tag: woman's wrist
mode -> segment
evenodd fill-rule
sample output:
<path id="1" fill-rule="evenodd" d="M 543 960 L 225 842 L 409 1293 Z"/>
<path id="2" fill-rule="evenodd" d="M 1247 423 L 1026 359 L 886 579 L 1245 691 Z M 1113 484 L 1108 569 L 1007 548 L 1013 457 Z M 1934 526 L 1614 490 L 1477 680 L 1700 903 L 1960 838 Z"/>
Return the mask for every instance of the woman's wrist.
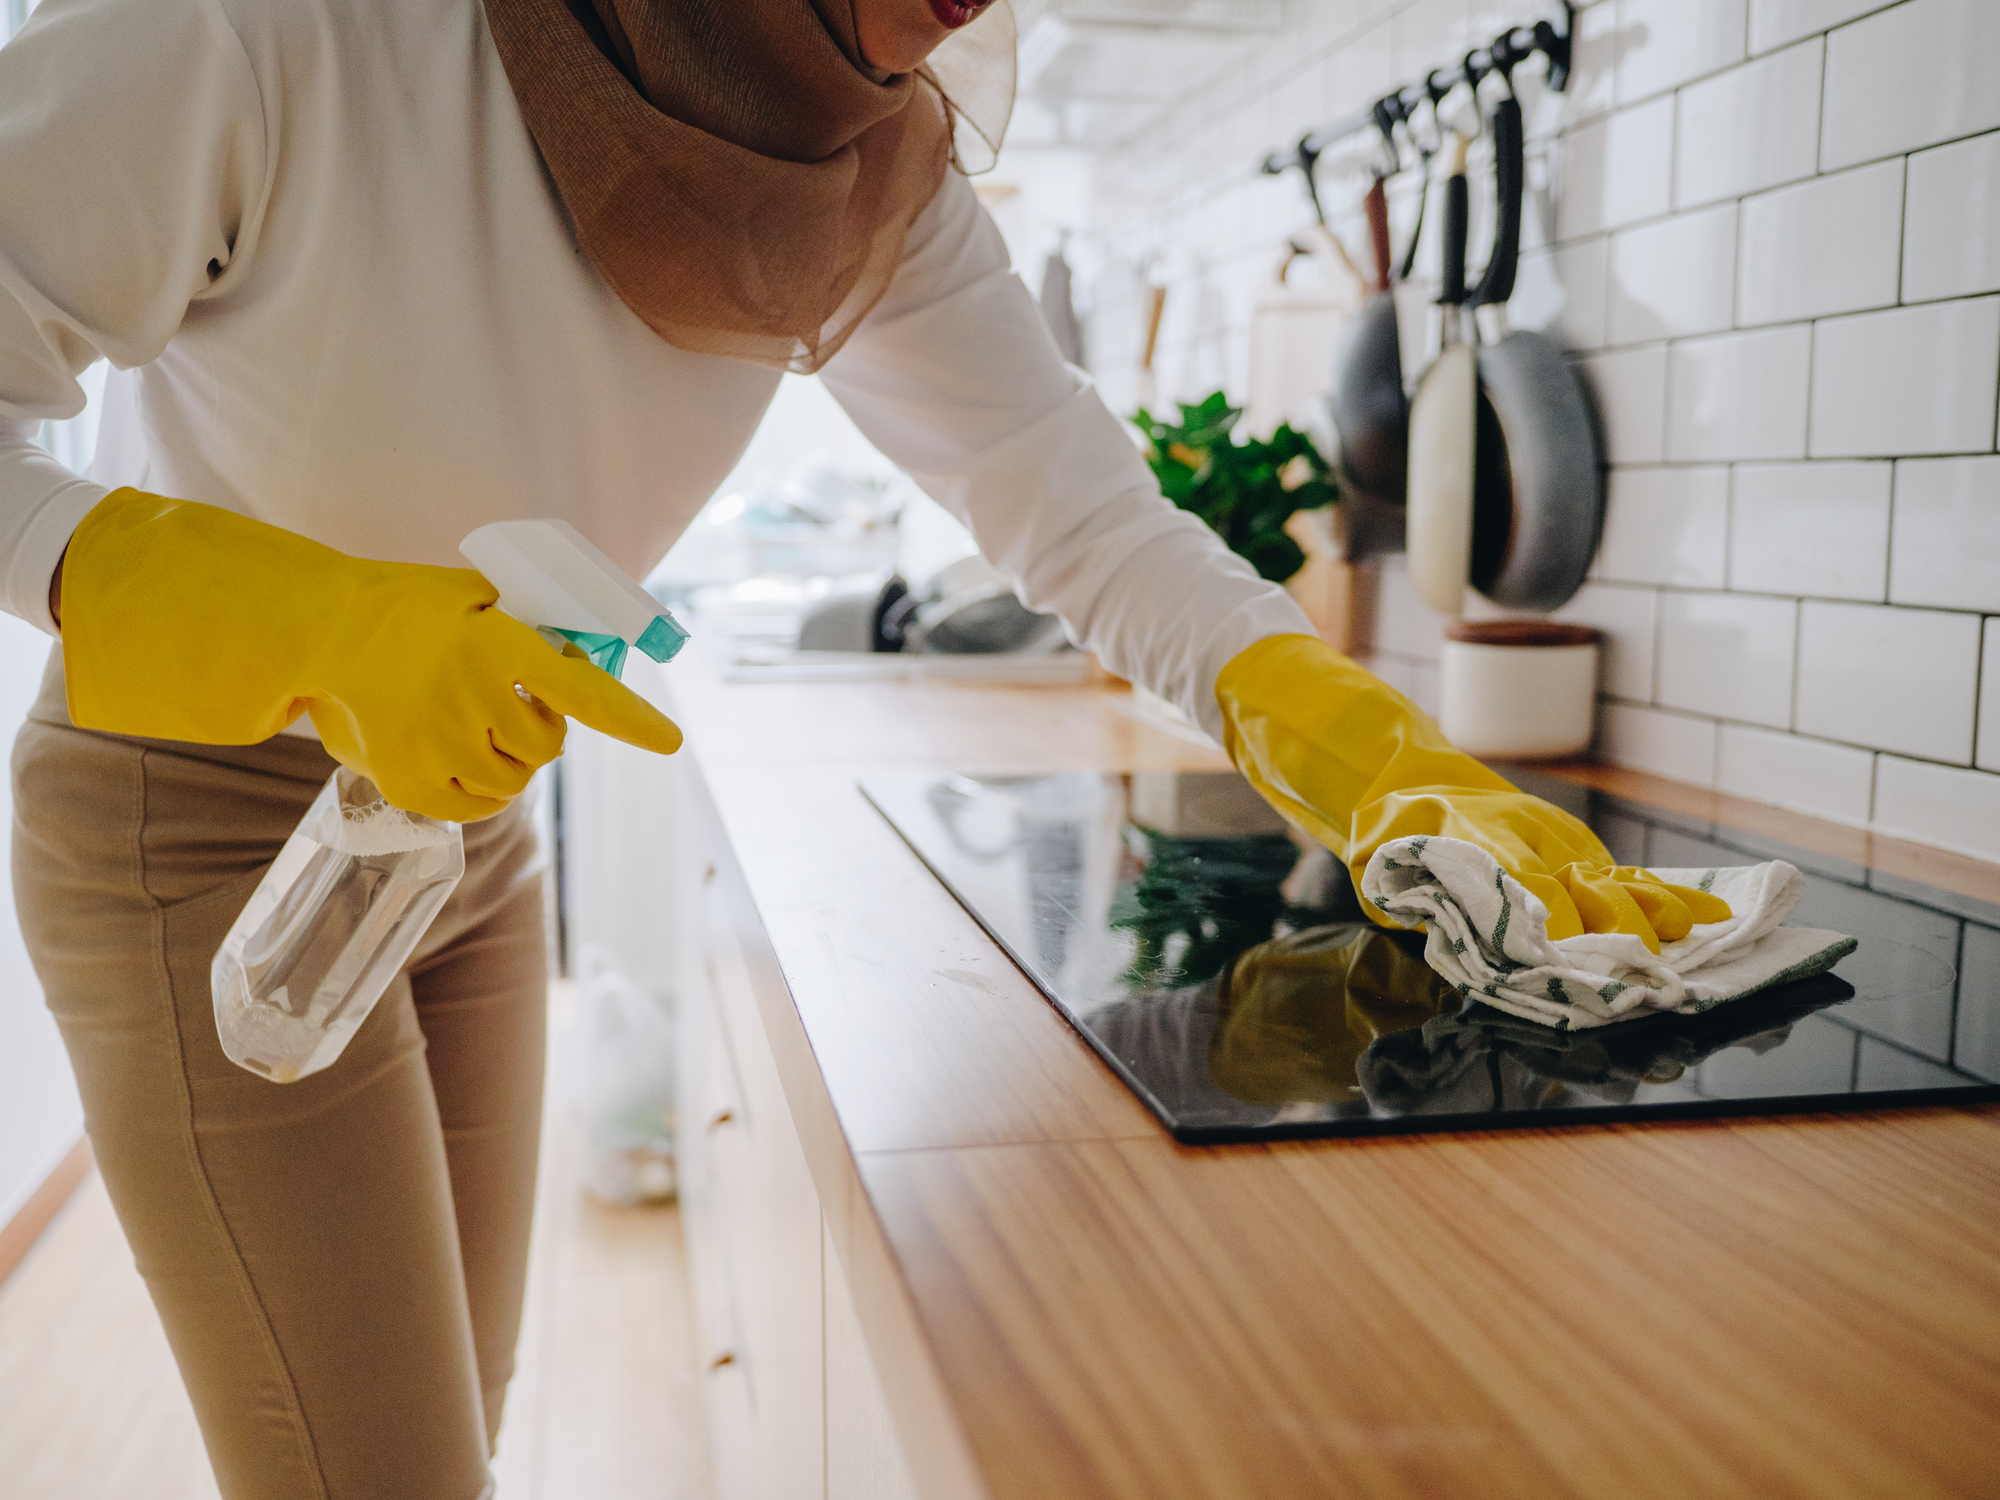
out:
<path id="1" fill-rule="evenodd" d="M 61 624 L 61 589 L 64 561 L 67 555 L 66 547 L 51 576 L 48 595 L 49 613 L 59 632 Z"/>

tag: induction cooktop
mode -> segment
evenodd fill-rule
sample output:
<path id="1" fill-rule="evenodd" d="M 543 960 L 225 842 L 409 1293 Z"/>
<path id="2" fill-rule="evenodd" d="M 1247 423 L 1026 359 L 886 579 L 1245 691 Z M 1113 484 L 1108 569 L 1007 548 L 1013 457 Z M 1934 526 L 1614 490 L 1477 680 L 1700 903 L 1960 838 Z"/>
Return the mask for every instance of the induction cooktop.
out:
<path id="1" fill-rule="evenodd" d="M 1577 1033 L 1556 1032 L 1460 997 L 1423 962 L 1421 936 L 1368 925 L 1343 865 L 1289 830 L 1235 773 L 1073 773 L 1022 778 L 901 774 L 867 778 L 861 788 L 928 867 L 1177 1139 L 1191 1143 L 2000 1099 L 2000 907 L 1588 789 L 1523 767 L 1504 767 L 1512 780 L 1588 821 L 1621 863 L 1689 868 L 1786 858 L 1802 870 L 1806 893 L 1791 921 L 1853 934 L 1860 945 L 1828 975 L 1743 998 L 1696 1017 L 1662 1013 Z"/>

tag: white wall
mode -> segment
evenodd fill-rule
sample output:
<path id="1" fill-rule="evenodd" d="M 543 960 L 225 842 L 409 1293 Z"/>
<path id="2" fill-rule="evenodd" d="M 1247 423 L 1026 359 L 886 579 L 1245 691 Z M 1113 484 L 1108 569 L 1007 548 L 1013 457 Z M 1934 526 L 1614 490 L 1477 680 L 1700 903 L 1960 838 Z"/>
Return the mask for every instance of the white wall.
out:
<path id="1" fill-rule="evenodd" d="M 1600 752 L 1616 762 L 2000 858 L 2000 457 L 1995 453 L 2000 301 L 2000 3 L 1977 0 L 1597 0 L 1581 12 L 1575 79 L 1562 97 L 1526 79 L 1532 202 L 1515 321 L 1556 331 L 1577 353 L 1607 418 L 1612 473 L 1606 535 L 1590 584 L 1563 614 L 1601 627 L 1610 638 Z M 1447 61 L 1539 8 L 1530 0 L 1294 0 L 1286 33 L 1188 92 L 1173 111 L 1099 162 L 1101 247 L 1110 259 L 1157 255 L 1171 287 L 1159 365 L 1161 394 L 1194 398 L 1221 383 L 1242 396 L 1250 310 L 1285 234 L 1305 217 L 1297 184 L 1254 175 L 1261 154 Z M 1423 699 L 1434 691 L 1439 623 L 1389 567 L 1382 592 L 1380 669 Z M 1094 359 L 1110 389 L 1131 365 L 1135 311 L 1104 278 Z M 1358 173 L 1330 158 L 1321 180 L 1355 248 Z"/>
<path id="2" fill-rule="evenodd" d="M 82 1129 L 82 1113 L 66 1055 L 26 953 L 14 914 L 10 864 L 0 864 L 0 1225 L 12 1218 L 74 1143 Z M 10 747 L 38 690 L 49 647 L 48 637 L 10 616 L 0 615 L 0 743 Z M 102 387 L 104 368 L 99 364 L 85 379 L 94 406 L 74 421 L 45 426 L 44 439 L 58 455 L 71 464 L 87 463 L 96 434 L 95 398 Z M 0 15 L 0 40 L 6 39 L 34 7 L 33 0 L 6 0 Z M 0 818 L 12 826 L 11 781 L 0 777 Z"/>
<path id="3" fill-rule="evenodd" d="M 82 1114 L 66 1055 L 27 956 L 15 917 L 9 865 L 0 862 L 0 1225 L 12 1217 L 74 1142 L 82 1126 Z M 50 642 L 40 632 L 10 616 L 0 615 L 0 736 L 9 747 L 38 689 Z M 12 797 L 10 780 L 0 777 L 0 816 L 12 827 Z"/>

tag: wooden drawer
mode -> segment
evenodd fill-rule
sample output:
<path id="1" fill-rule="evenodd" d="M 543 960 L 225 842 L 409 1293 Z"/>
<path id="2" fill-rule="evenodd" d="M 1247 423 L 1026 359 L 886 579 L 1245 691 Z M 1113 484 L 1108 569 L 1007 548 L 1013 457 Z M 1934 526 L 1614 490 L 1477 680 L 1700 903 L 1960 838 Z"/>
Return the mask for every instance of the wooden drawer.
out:
<path id="1" fill-rule="evenodd" d="M 792 998 L 733 856 L 712 821 L 705 823 L 700 901 L 683 930 L 699 934 L 699 960 L 683 966 L 677 1123 L 685 1225 L 703 1350 L 716 1500 L 909 1500 L 915 1493 L 836 1253 L 829 1246 L 819 1200 L 763 1019 L 787 1014 Z"/>
<path id="2" fill-rule="evenodd" d="M 679 1008 L 678 1095 L 676 1145 L 683 1225 L 695 1304 L 698 1353 L 707 1374 L 711 1446 L 718 1495 L 754 1495 L 760 1476 L 738 1472 L 756 1447 L 750 1404 L 747 1347 L 743 1332 L 740 1295 L 734 1281 L 735 1262 L 721 1208 L 720 1176 L 722 1169 L 714 1133 L 727 1128 L 739 1110 L 735 1071 L 711 988 L 695 982 L 684 987 Z"/>
<path id="3" fill-rule="evenodd" d="M 701 1323 L 711 1343 L 710 1412 L 717 1500 L 819 1500 L 825 1493 L 822 1227 L 819 1203 L 759 1017 L 756 984 L 772 982 L 777 971 L 733 864 L 724 853 L 705 886 L 701 922 L 703 995 L 689 997 L 682 1019 L 682 1125 L 685 1208 Z"/>

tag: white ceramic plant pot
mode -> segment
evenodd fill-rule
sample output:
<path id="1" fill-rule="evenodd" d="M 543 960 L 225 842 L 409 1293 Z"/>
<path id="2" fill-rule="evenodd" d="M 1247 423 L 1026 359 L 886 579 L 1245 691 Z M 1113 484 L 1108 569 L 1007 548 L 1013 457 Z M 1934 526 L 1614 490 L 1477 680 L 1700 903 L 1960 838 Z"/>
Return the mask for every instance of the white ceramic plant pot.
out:
<path id="1" fill-rule="evenodd" d="M 1594 630 L 1542 620 L 1453 621 L 1447 628 L 1441 658 L 1440 727 L 1456 747 L 1476 757 L 1550 759 L 1582 754 L 1593 740 L 1599 638 Z"/>

